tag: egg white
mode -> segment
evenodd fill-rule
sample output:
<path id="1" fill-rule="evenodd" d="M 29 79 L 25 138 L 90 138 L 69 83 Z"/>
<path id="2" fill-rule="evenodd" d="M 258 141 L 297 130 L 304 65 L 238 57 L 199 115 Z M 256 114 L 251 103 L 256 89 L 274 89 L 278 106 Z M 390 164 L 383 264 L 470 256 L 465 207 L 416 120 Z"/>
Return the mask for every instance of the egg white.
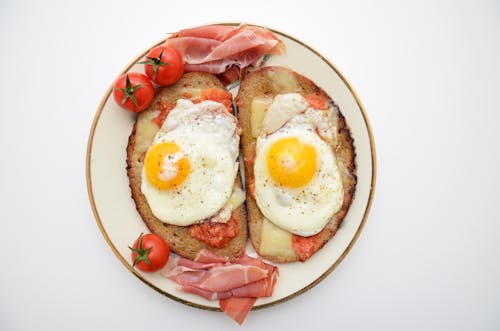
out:
<path id="1" fill-rule="evenodd" d="M 258 136 L 256 150 L 256 158 L 254 167 L 255 185 L 255 194 L 257 205 L 265 217 L 277 226 L 290 232 L 302 236 L 311 236 L 321 231 L 331 218 L 342 206 L 344 193 L 340 174 L 332 147 L 316 133 L 316 126 L 310 114 L 315 111 L 324 113 L 324 111 L 309 108 L 306 112 L 294 115 L 285 125 L 271 134 Z M 270 148 L 279 140 L 296 136 L 301 143 L 315 147 L 317 169 L 311 181 L 299 188 L 292 188 L 280 185 L 273 180 L 267 166 L 267 160 Z M 272 106 L 279 108 L 280 104 Z"/>
<path id="2" fill-rule="evenodd" d="M 174 142 L 189 161 L 190 165 L 190 172 L 185 181 L 176 188 L 164 190 L 159 189 L 149 183 L 143 167 L 141 190 L 146 198 L 153 213 L 158 219 L 169 224 L 185 226 L 199 222 L 215 214 L 226 205 L 232 193 L 235 179 L 238 169 L 239 137 L 235 118 L 228 112 L 222 104 L 210 101 L 204 101 L 197 104 L 181 99 L 167 117 L 164 123 L 154 139 L 151 147 L 164 142 Z"/>

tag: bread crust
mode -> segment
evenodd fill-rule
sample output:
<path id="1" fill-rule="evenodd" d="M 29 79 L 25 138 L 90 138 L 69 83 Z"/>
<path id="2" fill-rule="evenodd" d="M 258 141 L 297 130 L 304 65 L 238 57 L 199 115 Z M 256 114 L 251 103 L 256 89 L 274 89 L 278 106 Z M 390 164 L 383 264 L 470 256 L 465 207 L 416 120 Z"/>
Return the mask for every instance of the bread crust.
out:
<path id="1" fill-rule="evenodd" d="M 226 248 L 214 248 L 188 235 L 188 227 L 170 225 L 163 222 L 154 216 L 145 197 L 141 191 L 141 176 L 145 154 L 150 144 L 139 141 L 138 132 L 138 123 L 142 117 L 148 118 L 158 109 L 158 105 L 161 100 L 174 103 L 190 88 L 216 88 L 225 89 L 224 85 L 213 75 L 206 73 L 195 72 L 184 74 L 176 84 L 160 88 L 155 95 L 152 105 L 146 110 L 139 113 L 129 138 L 127 149 L 127 173 L 131 190 L 131 196 L 135 203 L 137 210 L 144 222 L 151 232 L 162 236 L 170 246 L 171 251 L 193 260 L 201 249 L 206 248 L 220 255 L 227 256 L 232 259 L 241 255 L 245 249 L 248 235 L 247 230 L 246 213 L 244 204 L 233 210 L 232 217 L 237 220 L 239 230 L 237 236 L 232 239 Z M 243 188 L 239 170 L 235 182 L 238 187 Z"/>
<path id="2" fill-rule="evenodd" d="M 330 220 L 318 237 L 319 249 L 333 237 L 341 224 L 349 208 L 355 192 L 356 182 L 355 150 L 349 128 L 339 108 L 326 92 L 309 79 L 285 67 L 264 67 L 248 74 L 242 82 L 236 100 L 239 122 L 242 128 L 242 138 L 240 142 L 244 160 L 252 160 L 255 154 L 256 139 L 251 135 L 251 119 L 250 115 L 252 99 L 257 96 L 268 96 L 273 97 L 278 94 L 289 93 L 298 93 L 304 96 L 313 93 L 318 94 L 326 98 L 333 109 L 337 124 L 337 138 L 335 144 L 330 146 L 336 155 L 344 189 L 344 198 L 342 207 Z M 252 245 L 258 254 L 271 261 L 281 263 L 299 261 L 299 257 L 296 253 L 292 256 L 268 255 L 262 254 L 259 249 L 261 242 L 262 229 L 264 217 L 260 211 L 254 198 L 250 192 L 249 184 L 254 177 L 253 166 L 245 163 L 246 190 L 247 194 L 246 201 L 249 235 Z M 285 76 L 291 78 L 291 84 L 281 84 L 273 78 Z"/>

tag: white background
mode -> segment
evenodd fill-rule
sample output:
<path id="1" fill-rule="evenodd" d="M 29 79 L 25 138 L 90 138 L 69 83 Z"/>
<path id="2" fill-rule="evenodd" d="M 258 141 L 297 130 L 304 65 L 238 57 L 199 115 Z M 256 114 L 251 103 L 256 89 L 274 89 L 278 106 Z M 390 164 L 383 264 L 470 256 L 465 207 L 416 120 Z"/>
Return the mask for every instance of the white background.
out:
<path id="1" fill-rule="evenodd" d="M 304 1 L 297 5 L 275 1 L 116 1 L 110 2 L 90 1 L 0 1 L 0 150 L 1 252 L 0 287 L 0 330 L 269 330 L 307 330 L 316 322 L 321 330 L 500 330 L 500 129 L 500 109 L 497 99 L 500 94 L 500 1 Z M 185 27 L 221 21 L 243 21 L 272 27 L 303 40 L 332 61 L 350 81 L 363 102 L 374 131 L 378 162 L 377 185 L 371 213 L 359 240 L 341 265 L 315 288 L 288 302 L 251 313 L 242 328 L 221 313 L 199 310 L 172 301 L 144 285 L 118 261 L 100 233 L 90 208 L 85 179 L 85 154 L 90 127 L 101 97 L 120 71 L 137 55 L 169 33 Z"/>

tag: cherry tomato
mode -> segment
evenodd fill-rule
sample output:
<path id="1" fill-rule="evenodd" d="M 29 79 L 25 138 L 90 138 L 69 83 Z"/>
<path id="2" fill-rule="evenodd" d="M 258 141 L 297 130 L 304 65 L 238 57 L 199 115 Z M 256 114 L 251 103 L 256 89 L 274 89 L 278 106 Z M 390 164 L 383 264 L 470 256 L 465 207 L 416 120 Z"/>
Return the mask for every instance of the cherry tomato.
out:
<path id="1" fill-rule="evenodd" d="M 147 53 L 146 60 L 138 63 L 144 64 L 144 68 L 147 76 L 158 85 L 163 86 L 171 85 L 178 81 L 183 74 L 184 70 L 184 64 L 181 56 L 173 47 L 159 45 Z"/>
<path id="2" fill-rule="evenodd" d="M 142 234 L 142 232 L 131 248 L 131 258 L 133 262 L 133 267 L 145 272 L 153 272 L 158 270 L 165 266 L 169 259 L 170 250 L 169 247 L 163 238 L 156 234 Z"/>
<path id="3" fill-rule="evenodd" d="M 134 112 L 139 112 L 147 108 L 152 102 L 154 95 L 154 87 L 146 75 L 133 72 L 131 73 L 124 74 L 117 79 L 113 88 L 113 94 L 116 102 L 124 109 Z"/>

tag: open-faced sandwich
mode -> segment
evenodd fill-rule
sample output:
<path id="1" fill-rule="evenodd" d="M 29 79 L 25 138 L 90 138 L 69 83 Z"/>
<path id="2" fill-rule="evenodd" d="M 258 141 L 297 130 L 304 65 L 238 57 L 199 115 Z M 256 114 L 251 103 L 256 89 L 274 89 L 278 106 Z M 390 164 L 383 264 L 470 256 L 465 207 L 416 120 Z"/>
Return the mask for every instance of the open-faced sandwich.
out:
<path id="1" fill-rule="evenodd" d="M 352 201 L 356 183 L 353 140 L 345 120 L 338 107 L 326 93 L 309 79 L 289 69 L 282 67 L 264 67 L 247 75 L 241 83 L 237 98 L 238 118 L 242 127 L 242 149 L 245 165 L 248 219 L 250 239 L 258 254 L 274 262 L 305 261 L 335 235 Z"/>
<path id="2" fill-rule="evenodd" d="M 245 196 L 242 189 L 238 163 L 240 132 L 236 117 L 232 114 L 231 95 L 216 77 L 207 73 L 185 73 L 176 84 L 160 88 L 157 92 L 152 105 L 147 109 L 139 113 L 130 136 L 127 151 L 128 174 L 133 198 L 139 213 L 150 230 L 164 238 L 172 251 L 182 256 L 192 259 L 205 247 L 218 254 L 232 258 L 240 256 L 244 251 L 247 240 L 247 226 L 244 202 Z"/>

